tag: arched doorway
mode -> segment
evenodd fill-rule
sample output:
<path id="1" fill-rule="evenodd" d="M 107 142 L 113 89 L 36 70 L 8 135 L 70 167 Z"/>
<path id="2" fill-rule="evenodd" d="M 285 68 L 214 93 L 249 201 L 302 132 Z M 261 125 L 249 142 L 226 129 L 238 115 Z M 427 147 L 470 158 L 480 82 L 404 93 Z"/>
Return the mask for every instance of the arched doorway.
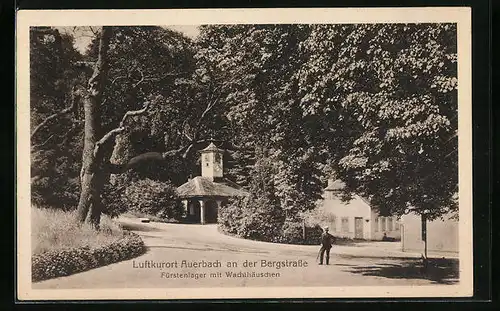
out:
<path id="1" fill-rule="evenodd" d="M 217 223 L 218 209 L 218 205 L 216 201 L 214 200 L 209 200 L 205 202 L 205 219 L 206 223 Z"/>

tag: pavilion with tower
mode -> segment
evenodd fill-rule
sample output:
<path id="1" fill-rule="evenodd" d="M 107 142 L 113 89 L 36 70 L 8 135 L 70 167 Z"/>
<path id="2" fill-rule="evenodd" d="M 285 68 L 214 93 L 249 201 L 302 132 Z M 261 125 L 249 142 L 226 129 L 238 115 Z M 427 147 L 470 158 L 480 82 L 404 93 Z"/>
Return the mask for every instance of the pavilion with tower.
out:
<path id="1" fill-rule="evenodd" d="M 177 191 L 184 204 L 186 213 L 186 219 L 191 222 L 199 223 L 203 224 L 208 223 L 216 223 L 219 209 L 222 205 L 226 204 L 229 198 L 245 196 L 249 194 L 236 184 L 223 176 L 223 155 L 224 151 L 216 147 L 214 143 L 210 143 L 205 149 L 201 150 L 201 175 L 193 178 L 177 188 Z"/>

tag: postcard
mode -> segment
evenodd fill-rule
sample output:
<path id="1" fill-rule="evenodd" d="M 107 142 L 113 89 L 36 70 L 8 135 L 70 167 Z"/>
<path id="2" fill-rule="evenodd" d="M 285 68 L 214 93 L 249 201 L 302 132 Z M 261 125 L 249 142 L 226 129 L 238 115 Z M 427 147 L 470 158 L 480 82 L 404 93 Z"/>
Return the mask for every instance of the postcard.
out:
<path id="1" fill-rule="evenodd" d="M 20 10 L 17 14 L 16 72 L 17 108 L 17 294 L 20 301 L 66 300 L 356 298 L 469 297 L 473 294 L 472 183 L 471 10 L 465 7 L 407 8 L 324 8 L 121 10 Z"/>

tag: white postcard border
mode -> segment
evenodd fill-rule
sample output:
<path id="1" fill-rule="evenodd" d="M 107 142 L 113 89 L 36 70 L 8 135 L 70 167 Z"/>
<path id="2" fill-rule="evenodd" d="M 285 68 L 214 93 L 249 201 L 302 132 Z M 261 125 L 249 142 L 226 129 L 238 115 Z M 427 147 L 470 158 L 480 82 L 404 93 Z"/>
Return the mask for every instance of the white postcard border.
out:
<path id="1" fill-rule="evenodd" d="M 471 35 L 471 9 L 467 7 L 437 7 L 433 8 L 327 8 L 273 9 L 192 9 L 158 10 L 22 10 L 17 12 L 16 57 L 16 77 L 17 189 L 17 229 L 18 299 L 23 300 L 66 300 L 117 299 L 126 300 L 149 299 L 193 299 L 254 298 L 332 298 L 419 297 L 470 297 L 473 293 L 472 200 L 472 88 Z M 458 285 L 365 287 L 361 286 L 337 287 L 283 287 L 201 288 L 128 289 L 35 290 L 31 288 L 30 175 L 30 158 L 29 53 L 29 26 L 151 25 L 245 24 L 328 23 L 425 23 L 448 22 L 457 24 L 458 57 L 459 155 L 459 241 L 460 281 Z"/>

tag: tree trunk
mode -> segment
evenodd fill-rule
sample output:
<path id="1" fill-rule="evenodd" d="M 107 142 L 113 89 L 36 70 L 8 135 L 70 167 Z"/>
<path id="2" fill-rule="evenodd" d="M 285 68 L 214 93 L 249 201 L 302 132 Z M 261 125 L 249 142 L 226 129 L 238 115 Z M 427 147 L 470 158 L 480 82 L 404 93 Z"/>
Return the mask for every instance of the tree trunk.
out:
<path id="1" fill-rule="evenodd" d="M 99 196 L 98 181 L 99 176 L 98 169 L 98 161 L 94 155 L 94 148 L 98 138 L 97 133 L 100 129 L 100 120 L 97 109 L 95 100 L 93 100 L 92 95 L 88 95 L 84 101 L 85 124 L 84 131 L 84 146 L 82 160 L 81 185 L 81 190 L 78 208 L 78 215 L 80 222 L 84 222 L 86 220 L 90 207 L 95 203 Z"/>
<path id="2" fill-rule="evenodd" d="M 84 146 L 82 160 L 81 183 L 81 190 L 78 208 L 78 217 L 80 222 L 84 222 L 91 210 L 89 219 L 93 226 L 98 228 L 102 209 L 102 203 L 101 194 L 103 185 L 106 178 L 106 174 L 103 169 L 103 153 L 94 154 L 94 150 L 97 142 L 102 134 L 101 121 L 101 109 L 102 95 L 107 77 L 108 66 L 107 61 L 107 52 L 112 29 L 105 26 L 102 30 L 100 39 L 98 59 L 95 65 L 93 74 L 89 81 L 89 91 L 84 100 L 84 115 L 85 119 L 84 132 Z"/>

